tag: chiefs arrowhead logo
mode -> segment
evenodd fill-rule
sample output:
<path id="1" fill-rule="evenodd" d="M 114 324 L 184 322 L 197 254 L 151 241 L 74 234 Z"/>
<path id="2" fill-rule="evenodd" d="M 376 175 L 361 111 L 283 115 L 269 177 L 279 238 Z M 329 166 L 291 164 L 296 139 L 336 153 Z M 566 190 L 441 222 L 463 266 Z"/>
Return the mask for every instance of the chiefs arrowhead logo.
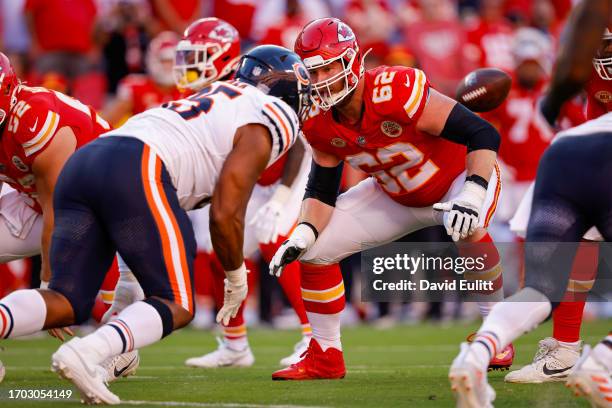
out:
<path id="1" fill-rule="evenodd" d="M 223 23 L 216 27 L 210 32 L 209 37 L 217 40 L 223 42 L 231 42 L 237 35 L 237 33 L 233 27 L 226 23 Z"/>
<path id="2" fill-rule="evenodd" d="M 350 41 L 355 39 L 355 36 L 353 32 L 349 26 L 343 23 L 339 23 L 338 26 L 338 40 L 339 42 Z"/>
<path id="3" fill-rule="evenodd" d="M 383 121 L 380 126 L 381 130 L 386 136 L 394 138 L 400 136 L 402 133 L 402 127 L 398 123 L 391 121 Z"/>
<path id="4" fill-rule="evenodd" d="M 607 91 L 600 91 L 594 94 L 595 98 L 599 100 L 601 102 L 605 104 L 612 102 L 612 93 L 611 93 Z"/>
<path id="5" fill-rule="evenodd" d="M 29 169 L 27 165 L 17 156 L 13 156 L 12 158 L 12 162 L 14 166 L 18 169 L 23 172 L 25 172 L 29 171 Z"/>

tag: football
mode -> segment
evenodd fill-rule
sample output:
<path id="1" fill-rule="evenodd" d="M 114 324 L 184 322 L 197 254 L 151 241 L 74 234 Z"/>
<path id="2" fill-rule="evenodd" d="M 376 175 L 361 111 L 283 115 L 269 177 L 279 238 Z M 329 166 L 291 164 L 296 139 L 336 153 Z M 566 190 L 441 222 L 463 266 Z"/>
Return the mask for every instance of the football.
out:
<path id="1" fill-rule="evenodd" d="M 494 68 L 483 68 L 472 71 L 462 79 L 457 88 L 456 93 L 456 100 L 460 102 L 469 109 L 475 112 L 486 112 L 494 109 L 500 105 L 505 99 L 510 89 L 512 80 L 510 76 L 502 70 Z"/>

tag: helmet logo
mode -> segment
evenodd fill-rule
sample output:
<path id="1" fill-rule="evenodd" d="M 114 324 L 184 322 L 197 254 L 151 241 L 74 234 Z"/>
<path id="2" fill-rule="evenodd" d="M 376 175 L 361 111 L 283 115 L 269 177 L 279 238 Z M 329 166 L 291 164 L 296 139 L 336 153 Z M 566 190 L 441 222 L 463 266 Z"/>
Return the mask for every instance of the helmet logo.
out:
<path id="1" fill-rule="evenodd" d="M 223 42 L 231 42 L 235 35 L 233 28 L 226 23 L 224 23 L 219 25 L 212 30 L 209 35 L 210 38 Z"/>
<path id="2" fill-rule="evenodd" d="M 612 102 L 612 93 L 611 93 L 607 91 L 600 91 L 594 94 L 595 98 L 599 100 L 601 102 L 605 104 Z"/>
<path id="3" fill-rule="evenodd" d="M 338 42 L 350 41 L 355 39 L 355 36 L 353 32 L 349 26 L 342 22 L 338 22 L 338 28 L 337 32 L 338 36 Z"/>
<path id="4" fill-rule="evenodd" d="M 305 67 L 301 64 L 296 62 L 292 66 L 293 69 L 296 77 L 301 84 L 305 85 L 309 85 L 310 83 L 310 78 L 308 73 Z"/>

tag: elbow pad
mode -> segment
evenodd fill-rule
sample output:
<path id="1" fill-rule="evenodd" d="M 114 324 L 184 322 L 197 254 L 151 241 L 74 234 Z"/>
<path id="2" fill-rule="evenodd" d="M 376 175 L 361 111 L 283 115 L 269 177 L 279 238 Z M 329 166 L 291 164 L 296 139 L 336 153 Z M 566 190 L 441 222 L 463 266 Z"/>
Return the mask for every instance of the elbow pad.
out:
<path id="1" fill-rule="evenodd" d="M 448 117 L 440 136 L 453 142 L 467 146 L 468 152 L 483 149 L 491 150 L 497 152 L 500 144 L 500 136 L 496 129 L 488 122 L 475 114 L 458 102 L 453 108 Z"/>
<path id="2" fill-rule="evenodd" d="M 319 165 L 312 159 L 311 167 L 305 192 L 304 199 L 309 198 L 313 198 L 331 206 L 334 206 L 338 195 L 344 162 L 341 162 L 337 167 L 324 167 Z"/>

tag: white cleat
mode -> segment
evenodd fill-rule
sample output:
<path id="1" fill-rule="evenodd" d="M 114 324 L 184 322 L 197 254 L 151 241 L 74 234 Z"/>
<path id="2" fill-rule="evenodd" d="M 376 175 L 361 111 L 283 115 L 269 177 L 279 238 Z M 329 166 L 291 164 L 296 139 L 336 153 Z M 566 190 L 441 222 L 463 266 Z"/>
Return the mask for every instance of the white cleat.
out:
<path id="1" fill-rule="evenodd" d="M 139 354 L 137 350 L 125 353 L 107 359 L 100 364 L 105 369 L 106 373 L 105 381 L 108 383 L 112 382 L 122 377 L 128 377 L 135 374 L 139 366 L 140 360 Z"/>
<path id="2" fill-rule="evenodd" d="M 487 374 L 486 367 L 483 371 L 467 359 L 471 353 L 468 343 L 462 343 L 460 354 L 456 357 L 451 366 L 449 374 L 449 378 L 452 390 L 456 400 L 456 408 L 493 408 L 492 402 L 495 400 L 496 395 L 494 389 L 487 383 Z"/>
<path id="3" fill-rule="evenodd" d="M 0 360 L 0 383 L 2 382 L 5 376 L 6 372 L 6 370 L 2 362 Z"/>
<path id="4" fill-rule="evenodd" d="M 299 362 L 301 360 L 301 356 L 305 353 L 308 348 L 310 341 L 311 337 L 303 337 L 299 342 L 295 344 L 294 348 L 294 352 L 290 355 L 280 360 L 280 365 L 283 367 L 288 367 Z"/>
<path id="5" fill-rule="evenodd" d="M 610 377 L 611 373 L 606 368 L 597 358 L 588 345 L 584 347 L 583 354 L 569 375 L 565 385 L 573 391 L 575 396 L 583 396 L 588 399 L 592 407 L 603 408 L 612 408 L 612 381 Z"/>
<path id="6" fill-rule="evenodd" d="M 72 340 L 62 345 L 52 356 L 52 370 L 57 373 L 62 377 L 72 382 L 80 392 L 83 402 L 87 404 L 94 405 L 104 404 L 115 405 L 120 403 L 120 399 L 108 389 L 105 382 L 106 374 L 105 370 L 99 365 L 88 362 L 88 356 L 79 349 L 80 338 L 73 338 Z"/>
<path id="7" fill-rule="evenodd" d="M 217 339 L 219 345 L 217 350 L 199 357 L 190 358 L 186 360 L 185 364 L 190 367 L 201 368 L 237 367 L 249 367 L 253 365 L 255 360 L 253 355 L 249 346 L 242 350 L 237 351 L 228 348 L 225 342 L 218 338 Z"/>
<path id="8" fill-rule="evenodd" d="M 525 366 L 518 370 L 512 371 L 505 376 L 504 381 L 511 383 L 539 383 L 565 381 L 572 368 L 579 359 L 581 346 L 580 344 L 574 347 L 568 347 L 560 345 L 558 341 L 551 337 L 539 341 L 538 349 L 532 363 Z"/>

